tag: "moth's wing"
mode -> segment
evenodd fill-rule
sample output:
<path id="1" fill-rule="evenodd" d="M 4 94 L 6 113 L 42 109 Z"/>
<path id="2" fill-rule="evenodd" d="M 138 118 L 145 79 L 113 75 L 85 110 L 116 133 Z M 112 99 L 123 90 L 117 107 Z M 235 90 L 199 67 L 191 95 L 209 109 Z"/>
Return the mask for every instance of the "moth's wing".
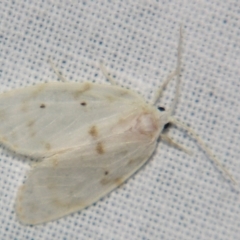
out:
<path id="1" fill-rule="evenodd" d="M 111 123 L 111 121 L 119 118 L 123 114 L 127 114 L 135 109 L 144 102 L 142 98 L 132 91 L 115 86 L 86 83 L 60 83 L 56 82 L 37 85 L 4 93 L 0 95 L 0 142 L 4 144 L 15 152 L 33 157 L 44 157 L 75 148 L 80 143 L 88 144 L 98 132 L 94 127 L 95 124 L 106 120 Z"/>
<path id="2" fill-rule="evenodd" d="M 141 140 L 133 139 L 129 134 L 127 142 L 124 135 L 125 143 L 120 135 L 112 136 L 110 140 L 103 143 L 96 142 L 95 144 L 88 145 L 83 148 L 74 150 L 50 157 L 39 163 L 30 172 L 26 181 L 19 190 L 16 205 L 16 211 L 20 221 L 25 224 L 38 224 L 57 219 L 66 215 L 80 210 L 92 204 L 115 188 L 121 184 L 145 163 L 155 149 L 156 141 L 152 142 Z"/>

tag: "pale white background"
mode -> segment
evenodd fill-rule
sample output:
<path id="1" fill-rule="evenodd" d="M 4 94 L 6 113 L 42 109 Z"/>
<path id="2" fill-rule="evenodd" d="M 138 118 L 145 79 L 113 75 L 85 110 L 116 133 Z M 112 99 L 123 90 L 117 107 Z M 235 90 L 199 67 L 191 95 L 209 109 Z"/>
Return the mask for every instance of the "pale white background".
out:
<path id="1" fill-rule="evenodd" d="M 98 67 L 98 61 L 102 59 L 121 85 L 136 90 L 148 100 L 152 98 L 154 92 L 164 79 L 175 68 L 179 26 L 182 23 L 184 30 L 184 48 L 181 97 L 176 112 L 177 117 L 193 127 L 211 148 L 240 184 L 240 151 L 239 147 L 240 139 L 240 6 L 239 0 L 217 1 L 206 0 L 198 1 L 173 1 L 169 0 L 149 1 L 36 1 L 0 1 L 0 92 L 57 79 L 47 60 L 50 56 L 68 80 L 80 82 L 85 80 L 106 83 Z M 59 239 L 63 240 L 74 239 L 139 239 L 196 240 L 209 239 L 222 240 L 239 239 L 240 231 L 240 196 L 223 177 L 207 157 L 184 132 L 172 128 L 171 134 L 176 139 L 187 146 L 194 152 L 194 156 L 189 156 L 160 142 L 155 154 L 146 166 L 125 184 L 92 206 L 82 211 L 63 218 L 57 221 L 35 227 L 23 226 L 17 221 L 14 209 L 14 203 L 17 190 L 23 181 L 30 164 L 23 156 L 18 156 L 1 146 L 0 165 L 0 239 L 27 239 L 36 240 Z M 167 90 L 160 105 L 168 107 L 173 96 L 174 83 Z"/>

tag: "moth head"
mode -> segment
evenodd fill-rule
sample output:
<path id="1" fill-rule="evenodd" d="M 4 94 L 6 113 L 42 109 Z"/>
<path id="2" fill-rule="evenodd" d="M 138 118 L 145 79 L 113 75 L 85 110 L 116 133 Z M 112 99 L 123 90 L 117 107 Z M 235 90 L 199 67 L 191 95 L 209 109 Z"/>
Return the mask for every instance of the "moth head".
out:
<path id="1" fill-rule="evenodd" d="M 169 120 L 169 115 L 167 111 L 166 111 L 164 107 L 160 106 L 158 107 L 157 107 L 160 112 L 160 119 L 162 127 L 162 132 L 168 131 L 171 125 L 170 121 Z"/>

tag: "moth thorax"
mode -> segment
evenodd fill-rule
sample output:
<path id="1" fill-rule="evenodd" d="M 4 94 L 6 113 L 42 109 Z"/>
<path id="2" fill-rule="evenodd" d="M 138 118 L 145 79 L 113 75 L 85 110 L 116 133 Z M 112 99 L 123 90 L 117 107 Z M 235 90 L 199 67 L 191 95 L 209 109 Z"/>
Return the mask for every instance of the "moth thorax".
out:
<path id="1" fill-rule="evenodd" d="M 157 133 L 158 131 L 159 125 L 158 127 L 158 122 L 154 115 L 150 113 L 144 113 L 140 115 L 139 115 L 137 119 L 136 120 L 136 124 L 134 128 L 136 132 L 137 131 L 142 134 L 147 135 L 151 135 L 151 136 Z"/>

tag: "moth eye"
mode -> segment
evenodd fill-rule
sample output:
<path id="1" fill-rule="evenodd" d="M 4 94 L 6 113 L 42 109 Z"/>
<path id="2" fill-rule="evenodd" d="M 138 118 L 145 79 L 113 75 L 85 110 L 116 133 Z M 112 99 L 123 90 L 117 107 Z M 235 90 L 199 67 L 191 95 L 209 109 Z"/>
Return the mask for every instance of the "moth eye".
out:
<path id="1" fill-rule="evenodd" d="M 163 107 L 158 107 L 158 110 L 162 112 L 163 111 L 165 111 L 165 108 Z"/>

